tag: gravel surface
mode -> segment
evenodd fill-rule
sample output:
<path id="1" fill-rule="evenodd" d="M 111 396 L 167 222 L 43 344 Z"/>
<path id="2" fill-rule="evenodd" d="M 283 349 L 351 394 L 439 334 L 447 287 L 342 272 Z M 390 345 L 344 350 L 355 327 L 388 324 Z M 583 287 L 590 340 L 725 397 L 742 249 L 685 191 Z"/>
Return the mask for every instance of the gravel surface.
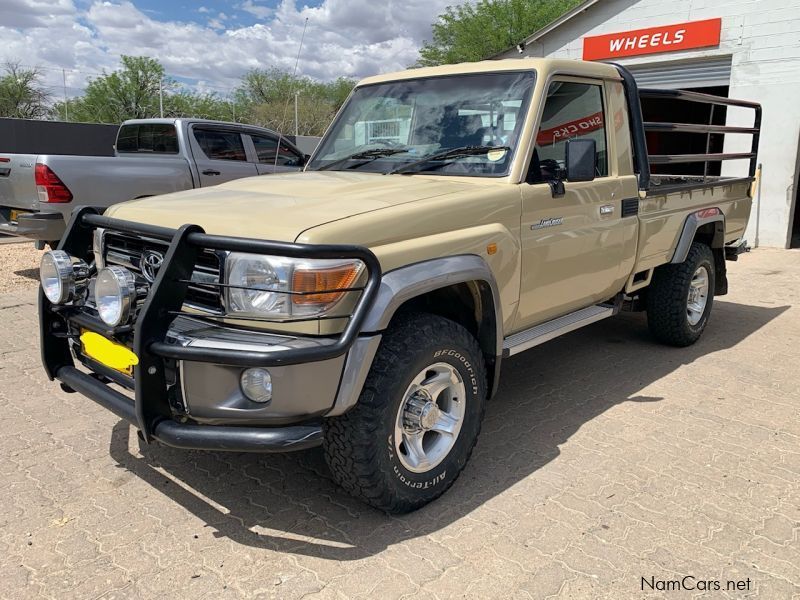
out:
<path id="1" fill-rule="evenodd" d="M 800 399 L 797 367 L 800 357 L 800 251 L 756 250 L 729 264 L 730 295 L 716 299 L 707 331 L 696 345 L 681 349 L 657 345 L 648 334 L 645 315 L 624 313 L 505 360 L 499 393 L 488 404 L 480 438 L 465 472 L 441 499 L 408 516 L 388 517 L 350 498 L 333 485 L 320 449 L 284 454 L 186 451 L 140 442 L 133 427 L 79 393 L 67 394 L 47 378 L 40 364 L 35 287 L 0 296 L 0 598 L 233 600 L 448 599 L 681 600 L 763 599 L 800 600 Z"/>
<path id="2" fill-rule="evenodd" d="M 38 283 L 38 266 L 43 252 L 35 249 L 33 243 L 27 243 L 0 244 L 0 294 L 21 290 L 26 288 L 35 287 Z"/>

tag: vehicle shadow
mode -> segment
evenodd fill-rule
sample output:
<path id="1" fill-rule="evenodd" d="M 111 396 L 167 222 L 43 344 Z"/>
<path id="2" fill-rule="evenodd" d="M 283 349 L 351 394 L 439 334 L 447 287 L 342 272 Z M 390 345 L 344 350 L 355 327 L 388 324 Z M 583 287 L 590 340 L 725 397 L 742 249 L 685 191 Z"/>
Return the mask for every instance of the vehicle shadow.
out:
<path id="1" fill-rule="evenodd" d="M 339 560 L 352 560 L 370 556 L 404 540 L 426 535 L 453 523 L 559 457 L 561 447 L 580 427 L 618 404 L 629 402 L 658 402 L 664 399 L 639 395 L 642 389 L 677 369 L 703 356 L 731 348 L 789 308 L 750 306 L 718 301 L 705 335 L 695 346 L 681 349 L 659 346 L 648 335 L 644 314 L 624 314 L 573 333 L 505 361 L 501 389 L 489 405 L 480 439 L 466 471 L 444 497 L 414 513 L 402 516 L 388 516 L 367 507 L 340 491 L 332 482 L 320 449 L 284 455 L 259 455 L 175 450 L 158 444 L 139 444 L 139 453 L 130 452 L 129 445 L 138 443 L 134 429 L 122 420 L 114 428 L 109 452 L 120 468 L 128 470 L 207 524 L 217 535 L 248 546 Z"/>
<path id="2" fill-rule="evenodd" d="M 36 268 L 23 269 L 15 271 L 14 270 L 14 274 L 18 276 L 38 281 L 39 279 L 39 271 L 38 267 Z"/>

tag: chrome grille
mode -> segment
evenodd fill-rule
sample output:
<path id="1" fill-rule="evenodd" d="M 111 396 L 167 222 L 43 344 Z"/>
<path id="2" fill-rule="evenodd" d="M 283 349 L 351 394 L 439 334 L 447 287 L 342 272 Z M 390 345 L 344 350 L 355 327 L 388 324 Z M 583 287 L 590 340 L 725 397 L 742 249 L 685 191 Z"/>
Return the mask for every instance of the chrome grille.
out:
<path id="1" fill-rule="evenodd" d="M 149 251 L 157 253 L 162 257 L 166 255 L 168 244 L 163 241 L 123 234 L 113 231 L 105 231 L 103 235 L 103 257 L 105 265 L 116 265 L 125 267 L 143 279 L 149 279 L 143 272 L 142 256 Z M 223 310 L 219 286 L 213 284 L 219 283 L 221 274 L 221 256 L 212 250 L 201 250 L 187 292 L 186 304 L 205 311 L 218 312 Z"/>

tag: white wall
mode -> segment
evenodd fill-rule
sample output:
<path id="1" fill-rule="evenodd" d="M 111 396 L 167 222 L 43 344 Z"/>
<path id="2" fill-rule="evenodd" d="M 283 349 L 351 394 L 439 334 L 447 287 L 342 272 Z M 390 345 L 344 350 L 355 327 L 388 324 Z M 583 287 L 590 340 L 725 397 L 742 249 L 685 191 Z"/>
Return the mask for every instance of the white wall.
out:
<path id="1" fill-rule="evenodd" d="M 619 59 L 619 63 L 627 65 L 702 58 L 707 56 L 732 55 L 731 97 L 761 102 L 763 109 L 762 133 L 758 160 L 763 164 L 762 199 L 759 239 L 762 246 L 784 247 L 788 245 L 798 166 L 798 143 L 800 139 L 800 0 L 601 0 L 581 14 L 568 21 L 525 49 L 524 55 L 512 49 L 505 57 L 536 56 L 581 59 L 583 37 L 717 17 L 722 17 L 722 33 L 720 47 Z M 747 151 L 749 136 L 727 136 L 726 151 Z M 739 124 L 752 115 L 752 111 L 729 109 L 728 124 Z M 742 173 L 747 171 L 744 161 L 724 165 L 724 173 Z M 752 245 L 755 237 L 755 205 L 747 236 Z"/>

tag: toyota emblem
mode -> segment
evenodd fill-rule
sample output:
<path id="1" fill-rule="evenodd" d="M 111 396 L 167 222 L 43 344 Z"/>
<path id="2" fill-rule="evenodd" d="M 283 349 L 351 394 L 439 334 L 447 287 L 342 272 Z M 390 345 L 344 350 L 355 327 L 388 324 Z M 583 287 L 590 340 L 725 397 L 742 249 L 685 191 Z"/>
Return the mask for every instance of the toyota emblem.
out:
<path id="1" fill-rule="evenodd" d="M 164 258 L 163 254 L 152 250 L 147 250 L 143 252 L 140 262 L 140 267 L 142 275 L 149 283 L 153 283 L 157 275 L 158 271 L 163 264 Z"/>

